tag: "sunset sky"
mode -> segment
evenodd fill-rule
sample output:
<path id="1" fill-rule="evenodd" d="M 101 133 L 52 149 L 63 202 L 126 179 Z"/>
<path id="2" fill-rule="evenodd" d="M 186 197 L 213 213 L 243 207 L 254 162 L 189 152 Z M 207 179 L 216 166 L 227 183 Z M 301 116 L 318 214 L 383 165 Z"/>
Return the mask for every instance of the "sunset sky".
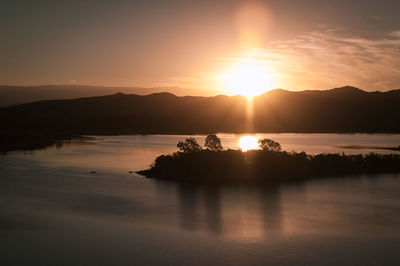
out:
<path id="1" fill-rule="evenodd" d="M 318 0 L 218 1 L 213 0 L 191 1 L 150 0 L 144 1 L 43 1 L 1 0 L 0 8 L 0 84 L 14 85 L 67 84 L 152 87 L 171 86 L 209 90 L 211 95 L 217 92 L 236 93 L 231 87 L 241 82 L 246 83 L 247 79 L 241 80 L 243 73 L 261 73 L 250 77 L 258 87 L 257 78 L 265 74 L 266 80 L 261 80 L 263 90 L 277 88 L 292 90 L 325 89 L 347 85 L 352 85 L 369 91 L 400 89 L 400 5 L 398 0 L 342 0 L 322 1 Z"/>

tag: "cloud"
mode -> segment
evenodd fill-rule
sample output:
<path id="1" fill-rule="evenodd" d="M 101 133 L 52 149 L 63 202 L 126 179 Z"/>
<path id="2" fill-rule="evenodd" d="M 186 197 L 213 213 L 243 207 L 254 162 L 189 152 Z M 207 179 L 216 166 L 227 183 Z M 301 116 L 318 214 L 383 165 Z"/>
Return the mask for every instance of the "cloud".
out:
<path id="1" fill-rule="evenodd" d="M 400 31 L 391 32 L 379 39 L 370 39 L 359 36 L 350 35 L 334 29 L 320 27 L 315 31 L 289 40 L 270 42 L 266 47 L 244 50 L 219 58 L 224 60 L 238 61 L 252 53 L 253 58 L 264 61 L 274 69 L 281 87 L 291 89 L 325 89 L 345 85 L 352 85 L 368 90 L 384 90 L 400 88 Z"/>
<path id="2" fill-rule="evenodd" d="M 395 31 L 391 32 L 390 36 L 391 34 L 391 36 L 396 38 L 400 38 L 400 30 L 399 31 Z"/>
<path id="3" fill-rule="evenodd" d="M 276 87 L 292 90 L 325 89 L 348 85 L 355 86 L 368 91 L 381 90 L 400 89 L 400 30 L 386 33 L 379 38 L 368 38 L 351 34 L 323 25 L 318 25 L 316 30 L 291 39 L 271 42 L 262 47 L 249 49 L 243 49 L 227 54 L 218 55 L 211 59 L 210 65 L 214 64 L 227 66 L 243 62 L 249 58 L 263 62 L 275 73 Z M 168 77 L 162 85 L 196 88 L 218 89 L 221 85 L 216 81 L 221 73 L 213 72 L 199 72 L 187 77 L 183 76 Z"/>

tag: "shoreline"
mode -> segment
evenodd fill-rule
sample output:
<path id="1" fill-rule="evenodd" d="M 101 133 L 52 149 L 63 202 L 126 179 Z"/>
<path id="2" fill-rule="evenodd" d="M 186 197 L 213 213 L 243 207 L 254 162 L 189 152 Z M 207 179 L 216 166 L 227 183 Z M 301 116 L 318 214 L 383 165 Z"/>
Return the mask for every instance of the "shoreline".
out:
<path id="1" fill-rule="evenodd" d="M 159 136 L 206 136 L 207 133 L 167 133 L 125 133 L 121 134 L 117 133 L 103 134 L 72 134 L 68 133 L 60 134 L 52 132 L 37 132 L 33 131 L 21 132 L 22 131 L 15 132 L 12 130 L 6 130 L 1 132 L 0 133 L 0 154 L 6 154 L 13 151 L 31 151 L 44 149 L 56 145 L 63 145 L 63 143 L 67 143 L 72 140 L 80 139 L 87 140 L 95 140 L 99 137 L 118 136 L 146 136 L 150 135 Z M 250 135 L 273 134 L 286 134 L 299 135 L 303 134 L 318 135 L 388 135 L 386 136 L 400 135 L 400 133 L 379 133 L 357 132 L 333 132 L 325 133 L 317 132 L 310 133 L 304 132 L 266 132 L 250 133 L 222 132 L 217 134 L 244 135 L 242 136 Z M 334 146 L 339 148 L 360 150 L 365 149 L 373 149 L 400 152 L 400 146 L 364 145 L 360 145 L 340 145 Z"/>
<path id="2" fill-rule="evenodd" d="M 400 154 L 377 154 L 373 153 L 353 155 L 335 154 L 321 154 L 311 155 L 304 152 L 298 153 L 294 152 L 253 150 L 243 152 L 239 150 L 214 151 L 204 150 L 197 152 L 187 153 L 177 152 L 172 155 L 162 155 L 158 157 L 149 169 L 136 171 L 137 174 L 150 178 L 183 182 L 206 184 L 276 184 L 314 179 L 320 179 L 328 177 L 339 177 L 345 175 L 376 174 L 385 173 L 400 173 Z"/>

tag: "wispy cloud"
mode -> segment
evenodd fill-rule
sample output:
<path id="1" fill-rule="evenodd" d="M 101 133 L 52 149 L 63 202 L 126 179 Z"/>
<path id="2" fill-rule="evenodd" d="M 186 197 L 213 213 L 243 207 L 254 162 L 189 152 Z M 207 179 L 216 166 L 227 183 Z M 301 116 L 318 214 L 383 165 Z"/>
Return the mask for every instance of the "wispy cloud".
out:
<path id="1" fill-rule="evenodd" d="M 389 32 L 385 37 L 378 39 L 369 39 L 358 36 L 352 36 L 336 30 L 324 28 L 290 40 L 271 42 L 268 47 L 253 49 L 253 53 L 259 60 L 263 60 L 274 68 L 281 86 L 290 89 L 325 89 L 348 84 L 369 90 L 383 90 L 400 88 L 400 31 Z M 229 60 L 238 60 L 247 52 L 243 51 L 237 54 L 224 57 Z"/>
<path id="2" fill-rule="evenodd" d="M 293 90 L 318 89 L 328 89 L 339 86 L 350 85 L 367 90 L 387 90 L 400 88 L 400 31 L 389 32 L 382 37 L 373 39 L 349 34 L 339 30 L 329 28 L 325 25 L 320 25 L 314 31 L 292 39 L 270 42 L 264 47 L 240 50 L 233 53 L 220 55 L 213 59 L 226 65 L 239 63 L 249 57 L 267 64 L 275 72 L 277 87 Z M 172 77 L 167 79 L 166 83 L 188 87 L 198 87 L 206 88 L 213 85 L 212 80 L 219 73 L 209 73 L 201 72 L 189 77 Z"/>

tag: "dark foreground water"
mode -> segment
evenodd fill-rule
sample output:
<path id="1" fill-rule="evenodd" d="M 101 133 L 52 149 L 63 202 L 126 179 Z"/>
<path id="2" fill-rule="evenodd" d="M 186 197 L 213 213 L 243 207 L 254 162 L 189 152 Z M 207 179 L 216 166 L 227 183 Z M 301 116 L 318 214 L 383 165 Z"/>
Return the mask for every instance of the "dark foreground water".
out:
<path id="1" fill-rule="evenodd" d="M 127 171 L 146 168 L 157 155 L 174 151 L 176 142 L 183 136 L 118 136 L 87 143 L 73 143 L 59 149 L 53 148 L 32 153 L 15 153 L 0 156 L 0 265 L 361 265 L 400 265 L 400 175 L 382 175 L 334 178 L 273 187 L 210 187 L 185 186 L 172 182 L 165 182 L 142 178 Z M 400 142 L 399 135 L 327 135 L 282 134 L 273 136 L 287 150 L 305 150 L 309 152 L 355 152 L 338 146 L 364 145 L 360 152 L 369 152 L 367 146 L 395 145 Z M 222 134 L 222 142 L 227 146 L 234 148 L 240 136 Z"/>

